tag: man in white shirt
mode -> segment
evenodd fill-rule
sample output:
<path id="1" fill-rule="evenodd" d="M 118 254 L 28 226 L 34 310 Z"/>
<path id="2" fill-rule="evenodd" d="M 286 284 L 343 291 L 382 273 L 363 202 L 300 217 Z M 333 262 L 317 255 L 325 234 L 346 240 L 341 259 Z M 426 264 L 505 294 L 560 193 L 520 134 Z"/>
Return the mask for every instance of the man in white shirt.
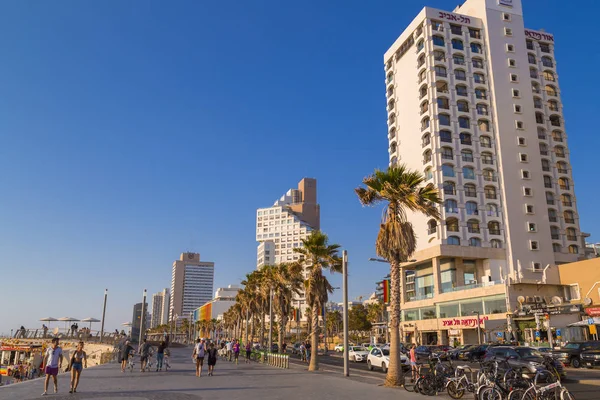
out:
<path id="1" fill-rule="evenodd" d="M 61 367 L 62 369 L 63 356 L 62 349 L 58 346 L 59 342 L 59 338 L 52 338 L 52 344 L 46 351 L 43 362 L 44 368 L 46 375 L 45 379 L 43 396 L 47 395 L 47 389 L 50 377 L 51 376 L 53 377 L 54 387 L 54 392 L 57 393 L 58 389 L 57 379 L 57 375 Z"/>
<path id="2" fill-rule="evenodd" d="M 196 376 L 201 378 L 201 373 L 202 371 L 206 348 L 204 339 L 198 338 L 193 352 L 192 357 L 196 364 Z"/>
<path id="3" fill-rule="evenodd" d="M 226 342 L 227 357 L 228 361 L 230 361 L 231 363 L 232 355 L 232 341 L 230 340 Z"/>

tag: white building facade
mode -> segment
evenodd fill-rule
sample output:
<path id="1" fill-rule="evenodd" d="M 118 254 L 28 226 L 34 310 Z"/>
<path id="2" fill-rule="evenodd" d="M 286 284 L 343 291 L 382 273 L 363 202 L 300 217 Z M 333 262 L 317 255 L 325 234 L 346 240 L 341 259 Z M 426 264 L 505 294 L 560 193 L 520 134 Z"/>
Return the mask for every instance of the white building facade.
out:
<path id="1" fill-rule="evenodd" d="M 154 328 L 157 326 L 167 324 L 169 320 L 170 298 L 170 292 L 167 287 L 160 292 L 153 294 L 152 301 L 152 308 L 150 328 Z"/>
<path id="2" fill-rule="evenodd" d="M 172 269 L 171 296 L 170 318 L 175 318 L 175 316 L 187 318 L 196 309 L 212 299 L 214 283 L 214 262 L 200 260 L 200 254 L 196 253 L 182 253 L 179 260 L 174 261 Z"/>
<path id="3" fill-rule="evenodd" d="M 414 290 L 410 297 L 406 284 L 407 276 L 403 273 L 403 309 L 414 307 L 418 312 L 406 311 L 405 320 L 464 316 L 473 312 L 505 314 L 513 305 L 497 306 L 508 297 L 504 287 L 474 292 L 469 290 L 511 280 L 521 283 L 558 283 L 557 264 L 575 261 L 584 255 L 556 65 L 553 34 L 525 29 L 520 0 L 468 0 L 451 12 L 425 7 L 384 55 L 390 164 L 403 163 L 425 175 L 427 183 L 432 183 L 439 189 L 443 202 L 440 222 L 415 213 L 410 218 L 419 241 L 414 263 L 408 267 L 414 280 Z M 445 295 L 451 300 L 487 294 L 492 297 L 479 299 L 474 312 L 465 301 L 463 312 L 459 304 L 453 304 L 449 313 L 440 312 L 438 295 Z"/>

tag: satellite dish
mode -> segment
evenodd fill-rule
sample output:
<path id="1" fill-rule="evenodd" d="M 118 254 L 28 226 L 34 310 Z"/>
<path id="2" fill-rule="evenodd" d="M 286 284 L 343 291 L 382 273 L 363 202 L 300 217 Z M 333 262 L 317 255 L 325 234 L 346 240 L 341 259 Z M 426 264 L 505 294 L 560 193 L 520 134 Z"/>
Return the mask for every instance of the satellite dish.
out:
<path id="1" fill-rule="evenodd" d="M 551 299 L 552 304 L 557 305 L 563 304 L 562 303 L 563 301 L 561 297 L 557 296 L 553 296 Z"/>
<path id="2" fill-rule="evenodd" d="M 54 335 L 58 335 L 59 331 L 59 328 L 57 327 L 55 327 L 52 332 L 53 332 Z"/>
<path id="3" fill-rule="evenodd" d="M 584 304 L 587 306 L 591 305 L 592 303 L 592 299 L 588 297 L 587 296 L 584 300 Z"/>
<path id="4" fill-rule="evenodd" d="M 525 302 L 525 297 L 523 296 L 518 296 L 517 299 L 517 301 L 521 304 Z"/>

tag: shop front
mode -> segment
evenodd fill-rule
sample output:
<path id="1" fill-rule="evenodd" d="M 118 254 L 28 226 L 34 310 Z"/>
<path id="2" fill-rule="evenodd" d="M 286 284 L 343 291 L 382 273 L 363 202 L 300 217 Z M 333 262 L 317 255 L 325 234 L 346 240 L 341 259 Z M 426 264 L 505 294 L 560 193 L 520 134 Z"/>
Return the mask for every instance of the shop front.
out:
<path id="1" fill-rule="evenodd" d="M 526 302 L 521 301 L 514 315 L 515 322 L 518 340 L 525 343 L 539 345 L 551 345 L 556 346 L 571 341 L 576 341 L 585 340 L 585 334 L 583 330 L 573 324 L 581 321 L 583 313 L 581 305 L 577 304 L 553 304 L 545 302 L 542 298 L 538 301 Z"/>

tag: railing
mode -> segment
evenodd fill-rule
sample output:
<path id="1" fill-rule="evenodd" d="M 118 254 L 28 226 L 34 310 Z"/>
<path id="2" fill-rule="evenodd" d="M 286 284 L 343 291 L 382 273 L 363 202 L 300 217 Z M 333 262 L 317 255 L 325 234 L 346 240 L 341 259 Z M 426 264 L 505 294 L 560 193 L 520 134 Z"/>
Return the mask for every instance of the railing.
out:
<path id="1" fill-rule="evenodd" d="M 490 282 L 489 282 L 474 284 L 462 286 L 454 287 L 448 289 L 444 291 L 444 293 L 449 292 L 453 292 L 472 289 L 484 287 L 493 286 L 501 283 L 501 281 L 492 281 Z"/>
<path id="2" fill-rule="evenodd" d="M 407 296 L 406 302 L 407 301 L 416 301 L 429 299 L 433 298 L 433 294 L 428 294 L 424 295 L 417 295 L 409 297 Z"/>
<path id="3" fill-rule="evenodd" d="M 568 223 L 575 223 L 575 220 L 571 218 L 565 218 L 565 222 Z"/>
<path id="4" fill-rule="evenodd" d="M 285 354 L 274 353 L 266 352 L 260 352 L 260 362 L 272 366 L 280 368 L 289 369 L 289 355 Z"/>

